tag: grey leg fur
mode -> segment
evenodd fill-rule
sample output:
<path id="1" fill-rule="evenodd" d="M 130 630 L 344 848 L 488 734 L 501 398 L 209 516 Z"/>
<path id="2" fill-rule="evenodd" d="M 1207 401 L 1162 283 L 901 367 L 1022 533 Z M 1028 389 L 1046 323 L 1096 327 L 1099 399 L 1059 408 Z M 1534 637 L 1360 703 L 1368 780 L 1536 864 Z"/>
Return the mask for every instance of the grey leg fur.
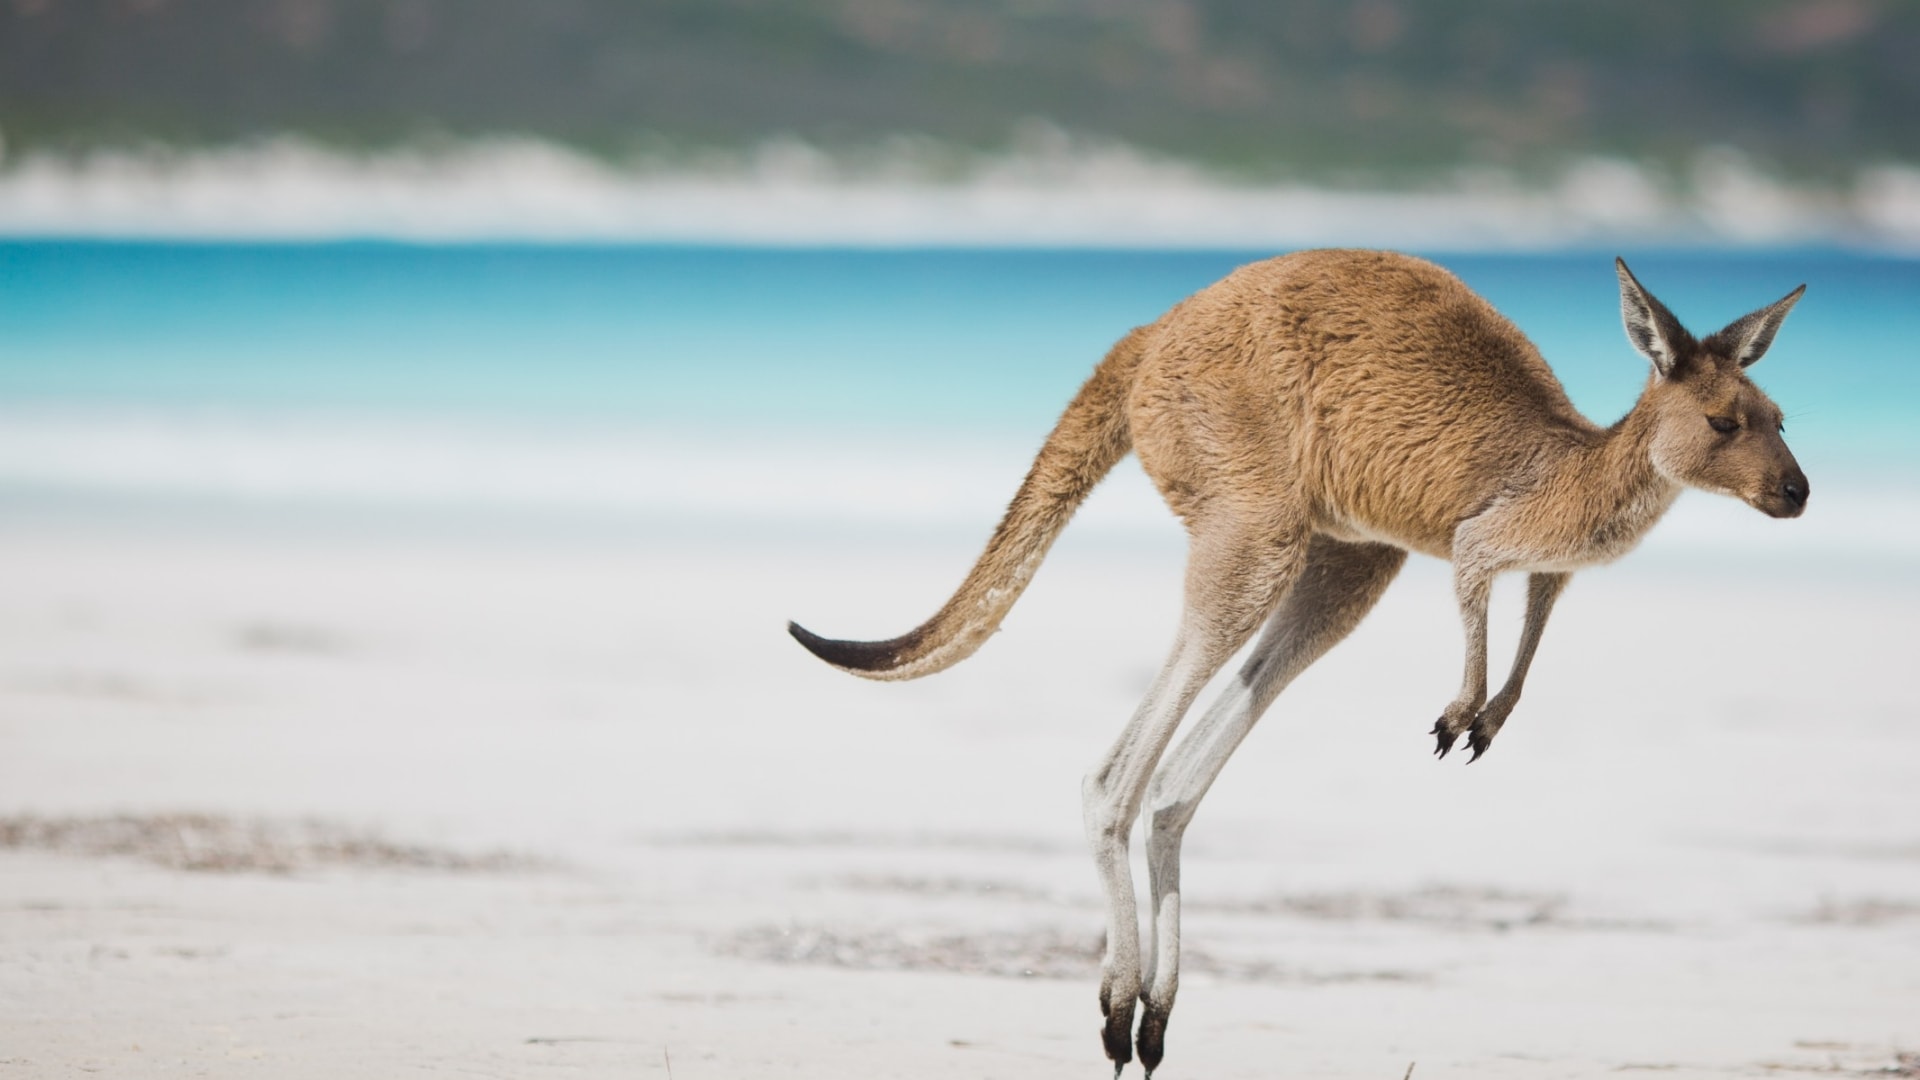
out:
<path id="1" fill-rule="evenodd" d="M 1150 824 L 1147 841 L 1152 907 L 1152 949 L 1147 964 L 1138 1044 L 1141 1061 L 1150 1074 L 1164 1053 L 1164 1030 L 1178 987 L 1180 901 L 1179 862 L 1182 837 L 1198 805 L 1237 746 L 1288 683 L 1352 631 L 1375 604 L 1406 561 L 1406 552 L 1386 545 L 1344 543 L 1321 536 L 1312 539 L 1305 568 L 1264 630 L 1261 640 L 1239 673 L 1153 776 L 1147 802 Z"/>
<path id="2" fill-rule="evenodd" d="M 1100 990 L 1103 1047 L 1118 1069 L 1131 1059 L 1134 1005 L 1140 994 L 1142 971 L 1138 913 L 1128 857 L 1130 835 L 1153 772 L 1179 723 L 1201 689 L 1262 622 L 1301 571 L 1308 547 L 1304 537 L 1267 527 L 1259 530 L 1195 531 L 1196 536 L 1207 535 L 1214 543 L 1196 544 L 1189 557 L 1184 621 L 1169 659 L 1117 741 L 1085 779 L 1082 791 L 1086 832 L 1108 906 L 1107 941 Z"/>

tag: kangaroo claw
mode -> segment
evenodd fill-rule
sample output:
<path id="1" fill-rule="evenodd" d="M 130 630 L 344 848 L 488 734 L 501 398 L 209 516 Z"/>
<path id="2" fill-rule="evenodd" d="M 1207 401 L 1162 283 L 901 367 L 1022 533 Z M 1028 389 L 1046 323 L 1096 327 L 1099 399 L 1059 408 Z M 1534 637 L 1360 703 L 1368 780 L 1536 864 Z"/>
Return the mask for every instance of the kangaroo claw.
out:
<path id="1" fill-rule="evenodd" d="M 1458 734 L 1447 731 L 1445 719 L 1437 720 L 1430 733 L 1438 738 L 1435 753 L 1436 759 L 1444 759 L 1453 747 L 1458 739 Z"/>

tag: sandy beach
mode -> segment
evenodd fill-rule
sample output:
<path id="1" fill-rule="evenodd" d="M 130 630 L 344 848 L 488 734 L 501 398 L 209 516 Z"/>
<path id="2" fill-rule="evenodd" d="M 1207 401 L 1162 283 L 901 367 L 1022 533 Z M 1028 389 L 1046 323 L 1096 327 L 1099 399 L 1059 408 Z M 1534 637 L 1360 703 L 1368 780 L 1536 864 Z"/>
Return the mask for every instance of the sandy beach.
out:
<path id="1" fill-rule="evenodd" d="M 11 515 L 0 545 L 0 1076 L 807 1076 L 1103 1076 L 1093 1000 L 1102 915 L 1078 829 L 1077 778 L 1116 731 L 1159 660 L 1177 603 L 1178 533 L 1069 532 L 1002 634 L 966 666 L 918 684 L 865 684 L 818 665 L 781 632 L 788 616 L 846 635 L 894 633 L 944 599 L 978 539 L 955 531 L 748 527 L 594 530 L 68 511 Z M 1363 629 L 1292 688 L 1230 766 L 1189 836 L 1187 973 L 1161 1076 L 1465 1077 L 1910 1075 L 1920 1070 L 1920 739 L 1908 673 L 1920 579 L 1903 560 L 1821 560 L 1763 551 L 1725 559 L 1680 547 L 1583 575 L 1556 614 L 1525 702 L 1484 762 L 1432 761 L 1426 729 L 1450 693 L 1460 645 L 1443 566 L 1416 562 Z M 1512 587 L 1495 597 L 1501 651 L 1518 626 Z"/>

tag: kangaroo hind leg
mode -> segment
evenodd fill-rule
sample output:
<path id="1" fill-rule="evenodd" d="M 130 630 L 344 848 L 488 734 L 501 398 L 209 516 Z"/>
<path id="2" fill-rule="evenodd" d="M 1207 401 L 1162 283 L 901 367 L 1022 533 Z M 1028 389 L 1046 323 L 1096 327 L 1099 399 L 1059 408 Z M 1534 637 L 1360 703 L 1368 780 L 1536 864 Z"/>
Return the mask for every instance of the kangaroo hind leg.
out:
<path id="1" fill-rule="evenodd" d="M 1115 743 L 1083 782 L 1083 806 L 1087 835 L 1107 903 L 1107 943 L 1100 989 L 1104 1050 L 1118 1069 L 1131 1059 L 1134 1009 L 1142 978 L 1139 922 L 1128 857 L 1129 839 L 1151 775 L 1181 719 L 1201 689 L 1253 633 L 1286 592 L 1306 561 L 1305 530 L 1275 527 L 1271 522 L 1214 521 L 1193 523 L 1182 620 L 1173 649 L 1151 687 Z"/>
<path id="2" fill-rule="evenodd" d="M 1152 947 L 1146 968 L 1138 1042 L 1140 1061 L 1150 1073 L 1163 1058 L 1165 1029 L 1177 990 L 1180 941 L 1180 851 L 1185 830 L 1199 804 L 1234 750 L 1277 696 L 1298 675 L 1352 631 L 1374 606 L 1405 562 L 1406 552 L 1388 545 L 1347 543 L 1316 535 L 1308 550 L 1306 565 L 1265 627 L 1260 640 L 1239 672 L 1154 774 L 1147 797 L 1147 846 L 1151 891 Z"/>

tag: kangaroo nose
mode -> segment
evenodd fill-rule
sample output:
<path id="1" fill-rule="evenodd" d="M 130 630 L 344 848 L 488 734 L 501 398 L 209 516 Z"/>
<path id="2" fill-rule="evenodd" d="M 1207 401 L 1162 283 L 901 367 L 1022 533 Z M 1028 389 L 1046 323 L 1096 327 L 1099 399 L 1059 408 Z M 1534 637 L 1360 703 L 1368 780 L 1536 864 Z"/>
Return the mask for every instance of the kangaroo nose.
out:
<path id="1" fill-rule="evenodd" d="M 1796 507 L 1805 506 L 1809 493 L 1808 484 L 1804 476 L 1795 476 L 1784 481 L 1781 487 L 1781 493 Z"/>

